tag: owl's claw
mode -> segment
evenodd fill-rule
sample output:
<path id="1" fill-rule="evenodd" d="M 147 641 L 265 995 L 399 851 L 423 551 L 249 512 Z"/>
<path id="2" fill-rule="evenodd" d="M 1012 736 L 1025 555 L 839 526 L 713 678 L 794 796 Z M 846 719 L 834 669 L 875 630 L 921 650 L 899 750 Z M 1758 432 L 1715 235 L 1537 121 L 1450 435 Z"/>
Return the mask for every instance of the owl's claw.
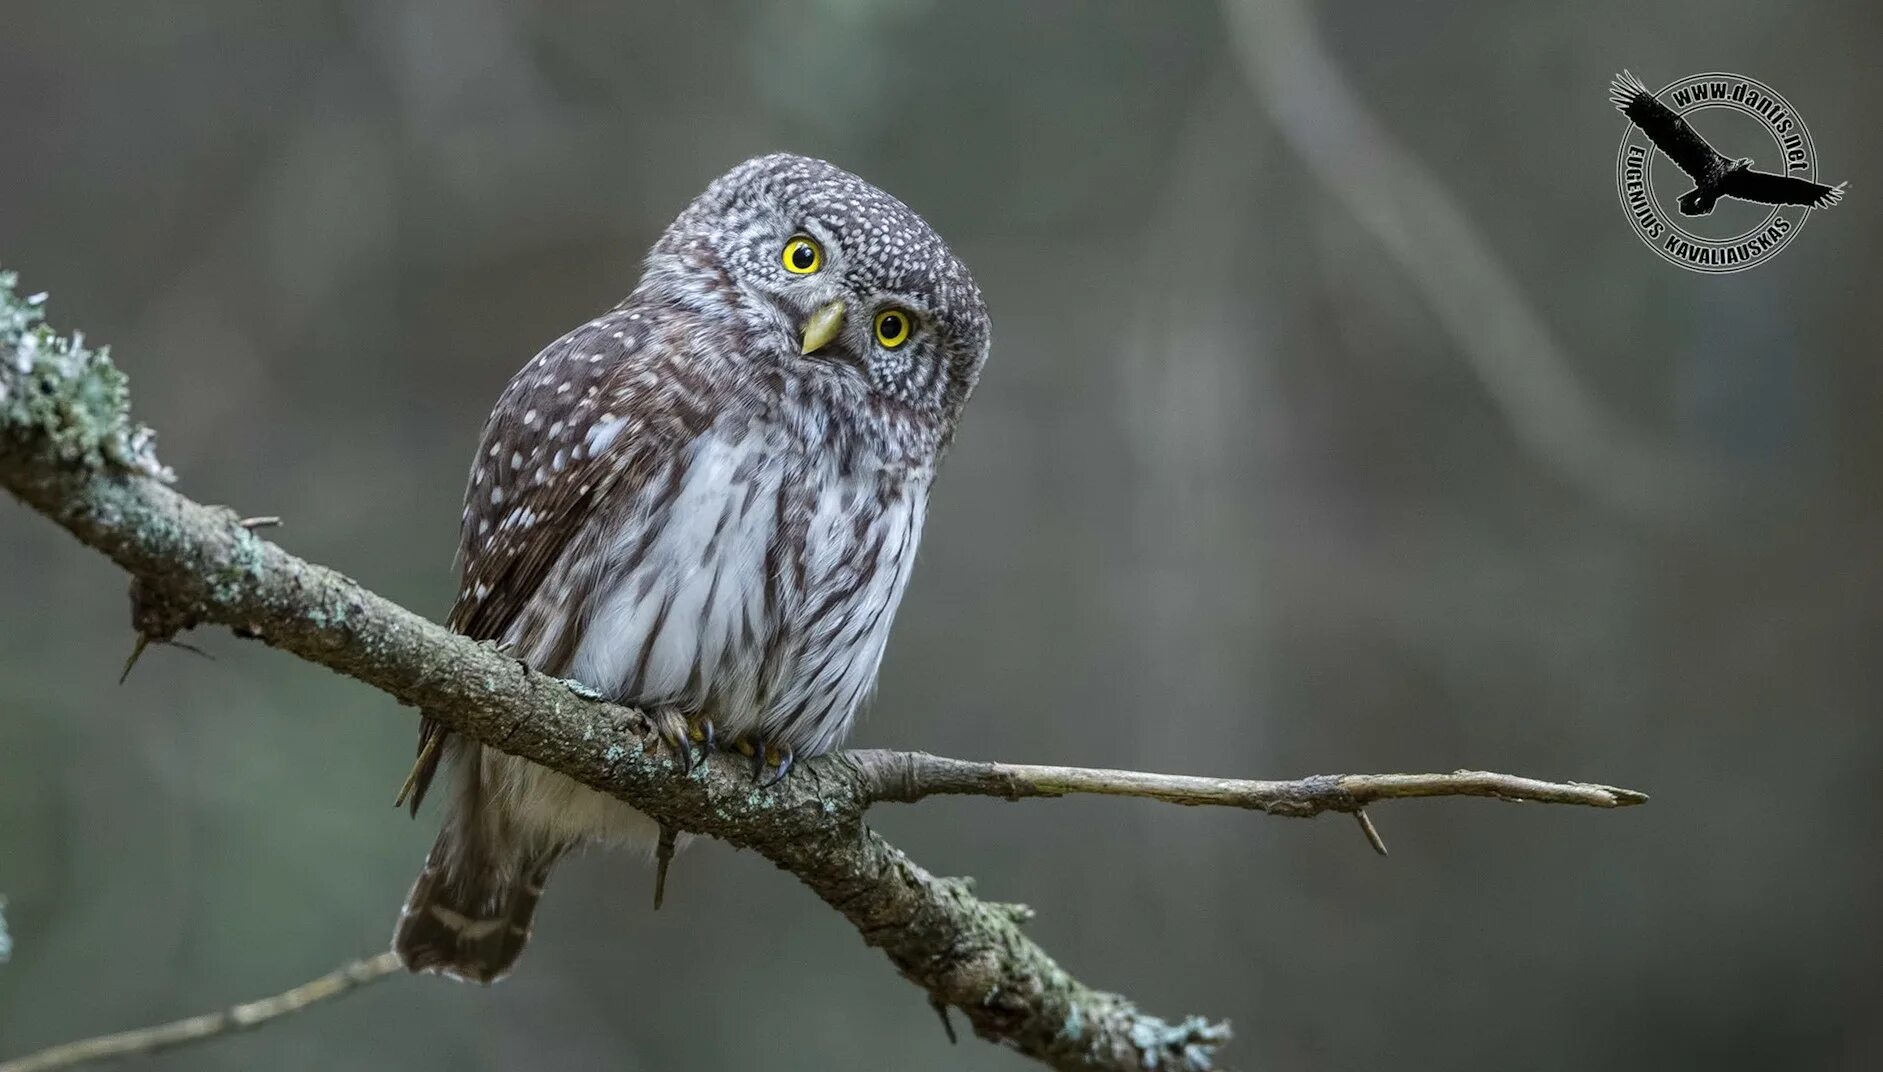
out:
<path id="1" fill-rule="evenodd" d="M 755 767 L 754 776 L 759 788 L 769 788 L 781 782 L 787 775 L 793 766 L 794 756 L 792 749 L 769 746 L 762 749 L 755 749 Z"/>
<path id="2" fill-rule="evenodd" d="M 689 741 L 700 745 L 700 761 L 704 761 L 707 756 L 716 749 L 717 742 L 714 723 L 711 719 L 703 716 L 696 716 L 688 720 L 687 733 Z"/>
<path id="3" fill-rule="evenodd" d="M 754 783 L 760 788 L 768 788 L 783 780 L 792 768 L 794 761 L 794 752 L 791 748 L 764 744 L 763 740 L 741 737 L 733 741 L 733 749 L 752 761 Z"/>
<path id="4" fill-rule="evenodd" d="M 714 722 L 709 718 L 697 715 L 689 717 L 667 710 L 653 713 L 652 717 L 657 735 L 679 758 L 685 771 L 692 772 L 720 747 Z M 768 744 L 761 738 L 742 736 L 729 740 L 726 747 L 752 761 L 753 781 L 760 788 L 768 788 L 781 782 L 793 768 L 796 755 L 791 748 Z"/>
<path id="5" fill-rule="evenodd" d="M 687 717 L 669 708 L 651 714 L 656 732 L 661 739 L 678 757 L 685 772 L 690 773 L 709 755 L 716 745 L 715 727 L 710 719 L 699 715 Z"/>

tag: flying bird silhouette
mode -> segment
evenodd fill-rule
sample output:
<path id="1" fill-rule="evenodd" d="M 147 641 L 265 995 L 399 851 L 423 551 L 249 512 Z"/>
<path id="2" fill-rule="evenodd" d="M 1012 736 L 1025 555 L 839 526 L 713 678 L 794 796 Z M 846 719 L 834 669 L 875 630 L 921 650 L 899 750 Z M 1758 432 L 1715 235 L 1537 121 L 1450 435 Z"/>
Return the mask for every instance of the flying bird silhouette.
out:
<path id="1" fill-rule="evenodd" d="M 1708 215 L 1722 196 L 1764 204 L 1825 208 L 1840 202 L 1846 183 L 1832 186 L 1774 173 L 1751 170 L 1752 158 L 1728 159 L 1713 148 L 1684 118 L 1658 100 L 1638 78 L 1625 70 L 1611 82 L 1610 101 L 1668 157 L 1695 181 L 1695 187 L 1678 200 L 1679 211 L 1686 216 Z"/>

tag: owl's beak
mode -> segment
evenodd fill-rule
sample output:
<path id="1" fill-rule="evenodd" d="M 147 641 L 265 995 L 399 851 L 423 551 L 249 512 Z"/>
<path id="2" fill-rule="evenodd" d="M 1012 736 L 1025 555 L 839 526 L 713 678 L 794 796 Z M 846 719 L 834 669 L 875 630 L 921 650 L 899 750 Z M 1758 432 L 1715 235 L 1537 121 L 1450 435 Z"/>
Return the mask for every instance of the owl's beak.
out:
<path id="1" fill-rule="evenodd" d="M 829 344 L 838 336 L 842 328 L 845 314 L 845 304 L 841 299 L 829 303 L 815 312 L 806 323 L 803 331 L 801 354 L 809 355 Z"/>

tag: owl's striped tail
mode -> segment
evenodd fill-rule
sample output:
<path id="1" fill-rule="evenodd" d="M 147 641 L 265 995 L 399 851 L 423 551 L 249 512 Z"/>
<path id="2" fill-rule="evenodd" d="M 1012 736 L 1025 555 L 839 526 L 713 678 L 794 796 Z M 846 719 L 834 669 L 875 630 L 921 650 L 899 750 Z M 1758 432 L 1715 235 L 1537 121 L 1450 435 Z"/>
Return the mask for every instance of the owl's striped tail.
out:
<path id="1" fill-rule="evenodd" d="M 510 860 L 493 860 L 479 822 L 447 821 L 402 909 L 392 946 L 406 968 L 413 972 L 434 972 L 464 981 L 489 984 L 508 974 L 530 937 L 533 914 L 548 876 L 562 849 L 517 854 Z"/>

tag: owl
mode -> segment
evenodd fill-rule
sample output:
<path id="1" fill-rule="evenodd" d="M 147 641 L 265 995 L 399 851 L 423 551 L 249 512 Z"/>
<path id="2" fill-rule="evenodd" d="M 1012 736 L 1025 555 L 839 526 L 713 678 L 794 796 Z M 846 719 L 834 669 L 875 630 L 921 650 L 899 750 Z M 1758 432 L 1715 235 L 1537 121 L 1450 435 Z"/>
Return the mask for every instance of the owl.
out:
<path id="1" fill-rule="evenodd" d="M 573 678 L 614 701 L 649 711 L 664 738 L 685 756 L 716 744 L 749 755 L 761 785 L 784 777 L 795 760 L 836 749 L 870 694 L 922 531 L 929 487 L 987 357 L 990 321 L 970 272 L 920 216 L 894 197 L 830 163 L 780 153 L 748 160 L 716 180 L 673 221 L 645 259 L 641 281 L 620 305 L 554 341 L 513 376 L 487 421 L 470 471 L 457 560 L 461 586 L 448 622 L 458 633 L 495 642 L 540 672 Z M 422 722 L 418 760 L 401 795 L 415 811 L 442 762 L 456 783 L 442 829 L 403 908 L 393 944 L 407 968 L 488 983 L 509 972 L 529 937 L 533 910 L 552 867 L 569 851 L 592 844 L 652 850 L 661 830 L 648 816 L 549 769 L 460 738 L 429 717 Z"/>

